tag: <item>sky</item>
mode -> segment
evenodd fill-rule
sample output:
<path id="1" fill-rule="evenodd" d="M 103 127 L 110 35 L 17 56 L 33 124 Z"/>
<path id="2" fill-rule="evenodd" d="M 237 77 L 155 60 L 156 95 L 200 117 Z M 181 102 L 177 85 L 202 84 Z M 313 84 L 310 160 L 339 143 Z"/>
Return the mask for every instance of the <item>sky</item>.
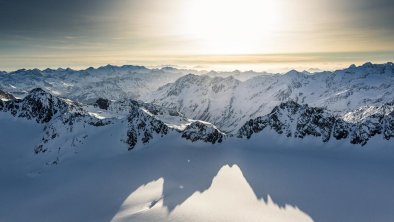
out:
<path id="1" fill-rule="evenodd" d="M 263 65 L 294 66 L 301 64 L 326 68 L 370 61 L 375 62 L 394 61 L 394 0 L 300 0 L 296 1 L 284 0 L 95 0 L 0 0 L 0 70 L 10 70 L 22 68 L 66 67 L 79 68 L 109 64 L 135 64 L 151 66 L 170 65 L 179 66 L 208 67 L 212 66 L 231 67 L 243 66 L 247 68 Z"/>

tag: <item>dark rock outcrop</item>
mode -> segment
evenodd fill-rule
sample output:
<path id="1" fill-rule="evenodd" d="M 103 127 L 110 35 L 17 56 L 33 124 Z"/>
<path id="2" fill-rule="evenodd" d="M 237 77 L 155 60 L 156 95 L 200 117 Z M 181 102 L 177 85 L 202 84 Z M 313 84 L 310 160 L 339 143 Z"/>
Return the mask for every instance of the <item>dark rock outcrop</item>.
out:
<path id="1" fill-rule="evenodd" d="M 111 103 L 111 101 L 107 99 L 99 98 L 94 105 L 101 109 L 106 110 L 107 110 Z"/>
<path id="2" fill-rule="evenodd" d="M 345 139 L 349 139 L 351 144 L 358 144 L 365 145 L 371 137 L 382 135 L 387 141 L 394 136 L 394 112 L 382 113 L 371 115 L 355 123 L 345 121 L 341 118 L 333 114 L 322 108 L 310 107 L 307 105 L 301 105 L 292 101 L 289 101 L 274 108 L 270 114 L 250 120 L 238 131 L 237 136 L 240 138 L 250 138 L 252 135 L 260 132 L 267 128 L 269 128 L 280 134 L 284 134 L 289 137 L 303 138 L 309 136 L 320 137 L 324 143 L 333 138 L 337 140 Z"/>
<path id="3" fill-rule="evenodd" d="M 216 143 L 220 143 L 223 141 L 225 134 L 224 134 L 215 127 L 213 125 L 205 123 L 199 121 L 195 121 L 184 129 L 182 132 L 182 137 L 192 141 L 193 142 L 197 141 L 201 141 L 210 143 L 214 144 Z"/>
<path id="4" fill-rule="evenodd" d="M 73 108 L 78 108 L 75 106 L 67 104 L 64 100 L 58 98 L 45 91 L 40 88 L 37 88 L 30 91 L 28 95 L 23 99 L 17 99 L 6 101 L 4 103 L 2 110 L 6 112 L 10 112 L 14 116 L 20 117 L 28 119 L 35 119 L 39 123 L 47 123 L 52 120 L 54 116 L 60 115 L 66 112 L 73 106 Z"/>
<path id="5" fill-rule="evenodd" d="M 139 140 L 144 144 L 148 143 L 152 139 L 156 136 L 162 137 L 168 133 L 169 129 L 163 122 L 157 119 L 149 114 L 145 112 L 137 105 L 133 105 L 131 109 L 130 113 L 128 117 L 128 124 L 127 139 L 126 141 L 129 146 L 129 150 L 133 149 L 137 144 Z"/>

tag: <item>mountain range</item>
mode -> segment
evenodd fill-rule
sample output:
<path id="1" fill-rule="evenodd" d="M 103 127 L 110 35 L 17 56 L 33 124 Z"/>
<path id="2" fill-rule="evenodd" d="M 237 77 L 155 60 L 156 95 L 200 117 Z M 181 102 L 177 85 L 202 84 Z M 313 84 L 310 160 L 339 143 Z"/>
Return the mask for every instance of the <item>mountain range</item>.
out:
<path id="1" fill-rule="evenodd" d="M 89 139 L 90 135 L 107 128 L 115 127 L 121 129 L 120 141 L 126 144 L 130 150 L 175 136 L 190 142 L 199 142 L 213 144 L 229 140 L 248 139 L 254 135 L 263 134 L 267 130 L 272 130 L 278 134 L 290 138 L 318 137 L 323 144 L 335 139 L 362 146 L 366 145 L 373 137 L 389 140 L 394 137 L 394 63 L 376 65 L 368 63 L 358 67 L 353 65 L 343 70 L 313 73 L 292 71 L 284 74 L 246 73 L 249 78 L 241 80 L 236 76 L 242 76 L 241 72 L 222 73 L 201 71 L 181 70 L 172 68 L 150 69 L 139 66 L 108 66 L 77 71 L 69 69 L 47 70 L 23 70 L 0 74 L 0 114 L 9 118 L 26 119 L 42 126 L 41 141 L 32 148 L 36 154 L 50 153 L 48 163 L 58 163 L 61 158 Z"/>

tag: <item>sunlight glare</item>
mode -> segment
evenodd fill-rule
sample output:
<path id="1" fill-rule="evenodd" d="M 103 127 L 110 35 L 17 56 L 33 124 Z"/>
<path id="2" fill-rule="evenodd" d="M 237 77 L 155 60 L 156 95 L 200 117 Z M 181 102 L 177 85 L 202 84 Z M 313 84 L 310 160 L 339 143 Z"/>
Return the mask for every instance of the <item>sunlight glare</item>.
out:
<path id="1" fill-rule="evenodd" d="M 280 20 L 281 16 L 278 12 L 279 6 L 279 1 L 271 0 L 192 0 L 186 6 L 182 30 L 186 37 L 197 42 L 199 52 L 205 54 L 234 54 L 255 53 L 264 50 L 273 50 L 275 37 L 275 32 L 281 24 Z"/>

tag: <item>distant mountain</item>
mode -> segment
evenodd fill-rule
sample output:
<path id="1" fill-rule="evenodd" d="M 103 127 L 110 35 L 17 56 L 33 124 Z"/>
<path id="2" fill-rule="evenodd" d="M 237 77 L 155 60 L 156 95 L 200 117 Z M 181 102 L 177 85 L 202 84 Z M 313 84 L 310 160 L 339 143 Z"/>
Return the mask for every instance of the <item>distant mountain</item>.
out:
<path id="1" fill-rule="evenodd" d="M 186 74 L 187 70 L 150 69 L 140 66 L 122 66 L 120 67 L 108 65 L 107 66 L 96 68 L 89 68 L 85 70 L 60 69 L 52 70 L 54 69 L 37 70 L 39 69 L 27 70 L 24 69 L 13 72 L 0 74 L 0 89 L 10 92 L 16 96 L 23 97 L 32 89 L 40 87 L 54 94 L 84 103 L 90 103 L 100 98 L 115 100 L 126 98 L 132 98 L 136 99 L 141 98 L 148 93 L 155 90 L 163 84 L 174 81 L 182 75 Z"/>
<path id="2" fill-rule="evenodd" d="M 321 72 L 312 74 L 307 72 L 300 72 L 293 70 L 285 74 L 268 74 L 259 76 L 243 81 L 230 77 L 213 77 L 206 75 L 186 75 L 174 82 L 161 87 L 149 97 L 149 102 L 176 109 L 190 118 L 199 119 L 210 122 L 227 132 L 234 132 L 240 128 L 242 124 L 250 119 L 268 114 L 276 106 L 287 101 L 291 101 L 316 107 L 323 107 L 331 112 L 342 115 L 365 106 L 379 106 L 393 101 L 394 83 L 394 67 L 393 63 L 377 65 L 367 63 L 358 67 L 352 66 L 346 69 L 333 72 Z"/>

